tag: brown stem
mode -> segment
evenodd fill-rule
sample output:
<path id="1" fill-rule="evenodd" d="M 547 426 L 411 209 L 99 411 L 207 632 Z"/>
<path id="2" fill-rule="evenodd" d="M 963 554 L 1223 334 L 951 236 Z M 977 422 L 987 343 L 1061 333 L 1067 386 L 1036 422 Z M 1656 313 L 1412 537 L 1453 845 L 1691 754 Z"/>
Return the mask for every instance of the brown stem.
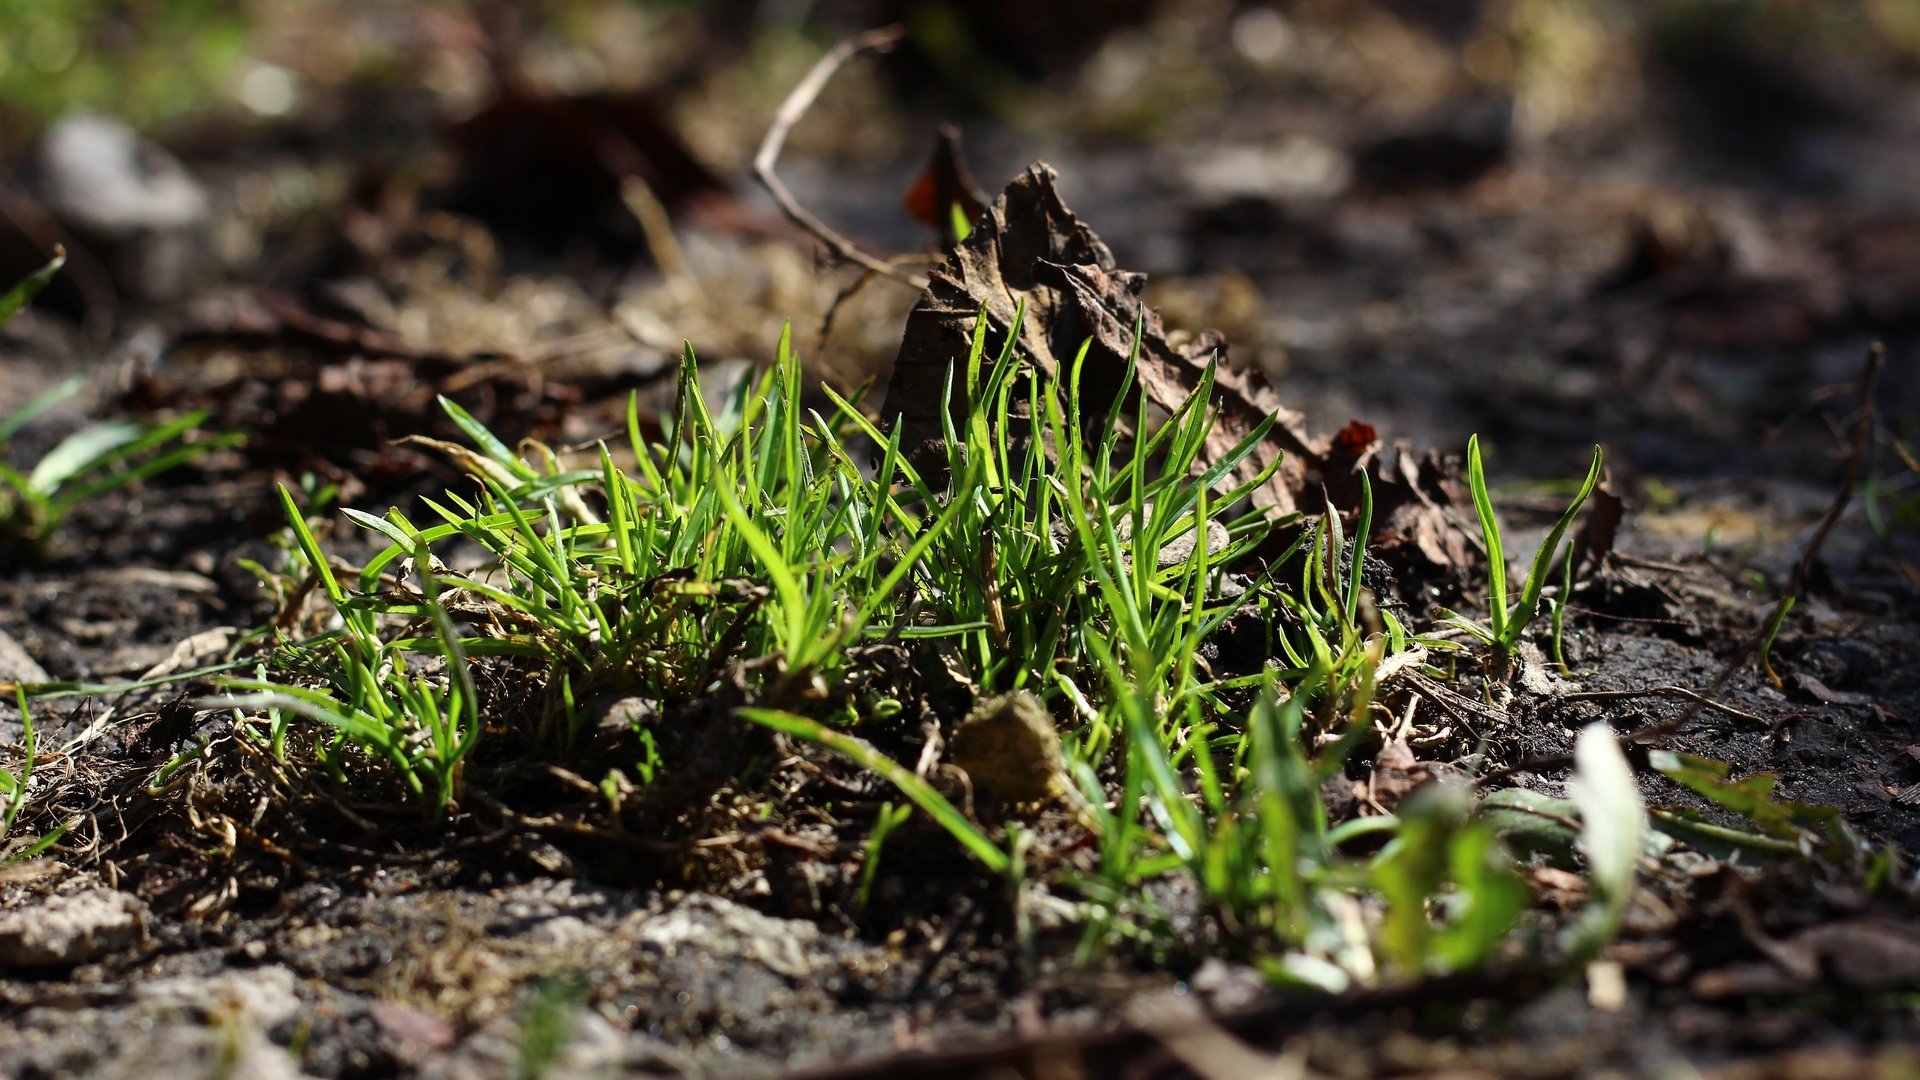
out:
<path id="1" fill-rule="evenodd" d="M 801 206 L 773 171 L 788 134 L 812 105 L 833 75 L 853 57 L 864 52 L 884 53 L 895 47 L 906 35 L 903 26 L 889 26 L 844 40 L 821 58 L 782 103 L 753 160 L 753 173 L 789 219 L 821 242 L 839 259 L 859 265 L 872 273 L 892 279 L 920 291 L 927 287 L 927 281 L 904 273 L 889 264 L 866 253 Z"/>

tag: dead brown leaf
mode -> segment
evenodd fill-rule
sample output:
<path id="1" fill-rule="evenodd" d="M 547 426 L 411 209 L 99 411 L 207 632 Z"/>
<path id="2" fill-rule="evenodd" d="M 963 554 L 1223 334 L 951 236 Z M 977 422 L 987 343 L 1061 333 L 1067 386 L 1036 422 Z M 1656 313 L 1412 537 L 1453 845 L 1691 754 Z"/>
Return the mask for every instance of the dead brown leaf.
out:
<path id="1" fill-rule="evenodd" d="M 964 361 L 977 318 L 985 311 L 990 353 L 1006 340 L 1023 297 L 1028 307 L 1019 331 L 1018 351 L 1034 368 L 1049 375 L 1064 375 L 1083 344 L 1091 342 L 1082 381 L 1083 415 L 1102 417 L 1116 402 L 1137 323 L 1141 326 L 1139 384 L 1153 406 L 1172 412 L 1197 387 L 1209 361 L 1224 357 L 1225 343 L 1217 334 L 1203 333 L 1181 346 L 1170 341 L 1159 317 L 1139 299 L 1145 277 L 1121 270 L 1107 246 L 1063 204 L 1055 188 L 1056 171 L 1037 162 L 1007 186 L 969 237 L 931 275 L 930 284 L 908 319 L 884 412 L 904 425 L 902 443 L 916 466 L 936 477 L 945 474 L 939 414 L 948 367 Z M 1277 459 L 1283 459 L 1275 474 L 1251 494 L 1255 504 L 1284 513 L 1299 507 L 1309 468 L 1325 455 L 1324 445 L 1307 434 L 1302 414 L 1284 407 L 1262 373 L 1229 369 L 1222 363 L 1215 380 L 1216 423 L 1202 456 L 1217 461 L 1270 414 L 1277 418 L 1270 438 L 1233 471 L 1231 482 L 1249 481 Z M 964 386 L 958 385 L 948 406 L 957 416 L 965 410 Z"/>
<path id="2" fill-rule="evenodd" d="M 1333 506 L 1348 512 L 1361 505 L 1360 476 L 1366 474 L 1375 507 L 1368 553 L 1394 566 L 1403 576 L 1422 579 L 1447 578 L 1484 565 L 1484 544 L 1477 530 L 1459 460 L 1430 451 L 1416 451 L 1402 442 L 1383 446 L 1372 426 L 1355 420 L 1334 437 L 1320 471 Z"/>

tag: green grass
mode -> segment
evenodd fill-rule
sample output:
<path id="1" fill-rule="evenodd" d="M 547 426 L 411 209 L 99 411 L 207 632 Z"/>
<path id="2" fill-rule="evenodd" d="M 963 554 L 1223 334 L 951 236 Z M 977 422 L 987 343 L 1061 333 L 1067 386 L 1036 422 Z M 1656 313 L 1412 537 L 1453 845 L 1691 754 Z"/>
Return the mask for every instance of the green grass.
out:
<path id="1" fill-rule="evenodd" d="M 1454 612 L 1445 621 L 1488 647 L 1494 671 L 1502 671 L 1537 614 L 1552 566 L 1568 530 L 1601 477 L 1605 458 L 1601 447 L 1595 445 L 1588 472 L 1574 496 L 1535 553 L 1517 599 L 1509 594 L 1507 554 L 1486 478 L 1477 434 L 1469 439 L 1467 461 L 1469 487 L 1481 529 L 1488 562 L 1487 619 L 1482 622 Z M 1553 611 L 1554 649 L 1557 658 L 1563 617 L 1558 605 L 1565 599 L 1564 590 Z"/>
<path id="2" fill-rule="evenodd" d="M 433 520 L 344 511 L 387 545 L 358 570 L 337 571 L 292 492 L 280 491 L 297 560 L 280 642 L 262 673 L 224 681 L 240 730 L 284 760 L 312 760 L 337 783 L 413 801 L 428 820 L 458 813 L 471 800 L 469 767 L 501 739 L 502 753 L 569 753 L 588 720 L 578 703 L 609 694 L 647 696 L 670 722 L 726 685 L 745 687 L 741 719 L 842 758 L 899 792 L 878 812 L 852 908 L 868 904 L 878 860 L 904 842 L 898 828 L 913 813 L 940 827 L 982 872 L 1007 878 L 1017 908 L 1030 887 L 1052 891 L 1082 925 L 1082 951 L 1170 948 L 1172 918 L 1154 898 L 1170 878 L 1191 882 L 1222 946 L 1283 981 L 1329 989 L 1470 967 L 1515 949 L 1527 893 L 1502 845 L 1463 791 L 1413 801 L 1400 815 L 1332 821 L 1320 794 L 1375 731 L 1374 678 L 1384 659 L 1411 646 L 1407 628 L 1374 613 L 1360 580 L 1371 496 L 1348 529 L 1336 512 L 1308 523 L 1237 512 L 1252 485 L 1222 487 L 1269 427 L 1262 424 L 1221 460 L 1201 459 L 1213 422 L 1210 368 L 1187 403 L 1156 427 L 1144 413 L 1084 415 L 1078 391 L 1085 351 L 1058 381 L 1030 369 L 1008 346 L 991 352 L 983 329 L 949 376 L 967 407 L 946 430 L 947 480 L 932 484 L 857 402 L 822 388 L 823 406 L 810 406 L 786 338 L 769 369 L 710 410 L 690 348 L 682 362 L 678 406 L 651 441 L 630 402 L 625 442 L 574 460 L 537 445 L 509 448 L 451 403 L 442 403 L 471 445 L 434 444 L 473 474 L 477 491 L 425 501 Z M 876 735 L 908 705 L 854 679 L 870 648 L 891 642 L 937 659 L 985 695 L 1023 689 L 1039 696 L 1062 724 L 1060 803 L 1087 833 L 1094 860 L 1078 867 L 1046 855 L 1034 828 L 980 817 L 950 782 L 890 757 Z M 1252 620 L 1274 660 L 1215 668 L 1207 650 L 1228 620 Z M 1291 530 L 1282 555 L 1232 589 L 1224 577 L 1277 528 Z M 646 758 L 608 764 L 652 780 L 682 765 L 647 741 Z M 1514 641 L 1540 592 L 1531 582 L 1490 641 Z M 1170 544 L 1223 531 L 1173 559 Z"/>
<path id="3" fill-rule="evenodd" d="M 1909 580 L 1920 581 L 1920 570 L 1911 559 L 1911 539 L 1920 532 L 1920 456 L 1916 456 L 1908 437 L 1883 436 L 1885 445 L 1891 450 L 1898 467 L 1885 473 L 1870 469 L 1860 482 L 1859 492 L 1864 513 L 1869 526 L 1890 554 L 1897 560 Z"/>
<path id="4" fill-rule="evenodd" d="M 64 824 L 51 829 L 39 837 L 29 840 L 14 840 L 13 835 L 17 819 L 26 807 L 32 793 L 33 775 L 39 754 L 39 747 L 28 692 L 17 684 L 13 689 L 13 697 L 20 715 L 23 744 L 19 747 L 20 763 L 16 769 L 0 768 L 0 861 L 10 864 L 32 858 L 58 842 L 68 827 Z"/>
<path id="5" fill-rule="evenodd" d="M 30 466 L 15 467 L 3 457 L 14 437 L 36 418 L 85 389 L 85 376 L 70 377 L 0 419 L 0 555 L 38 557 L 47 553 L 57 529 L 74 510 L 86 502 L 186 464 L 212 450 L 237 444 L 241 439 L 236 433 L 203 439 L 197 433 L 207 414 L 200 410 L 157 424 L 124 421 L 91 423 L 65 438 Z M 39 271 L 0 296 L 0 327 L 4 327 L 56 274 L 65 261 L 62 252 Z"/>

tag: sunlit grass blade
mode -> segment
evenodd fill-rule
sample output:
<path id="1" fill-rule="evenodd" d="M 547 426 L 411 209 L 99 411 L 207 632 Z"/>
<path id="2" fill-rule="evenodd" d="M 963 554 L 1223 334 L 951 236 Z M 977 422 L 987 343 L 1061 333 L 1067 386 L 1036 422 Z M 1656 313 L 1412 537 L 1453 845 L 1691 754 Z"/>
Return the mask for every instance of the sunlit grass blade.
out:
<path id="1" fill-rule="evenodd" d="M 1477 435 L 1470 436 L 1468 447 L 1468 475 L 1470 491 L 1480 523 L 1488 561 L 1489 592 L 1488 605 L 1488 626 L 1494 639 L 1500 642 L 1507 641 L 1508 612 L 1507 569 L 1500 528 L 1492 505 Z"/>
<path id="2" fill-rule="evenodd" d="M 4 326 L 28 304 L 52 279 L 64 265 L 67 257 L 65 249 L 56 245 L 54 257 L 47 263 L 0 295 L 0 328 Z"/>
<path id="3" fill-rule="evenodd" d="M 435 400 L 461 431 L 493 461 L 524 483 L 539 480 L 539 475 L 519 457 L 462 407 L 443 395 L 438 395 Z"/>
<path id="4" fill-rule="evenodd" d="M 930 784 L 858 737 L 830 729 L 816 721 L 784 711 L 764 708 L 741 708 L 738 714 L 753 722 L 832 751 L 887 780 L 916 806 L 941 825 L 992 873 L 1004 873 L 1011 865 L 1010 858 Z"/>
<path id="5" fill-rule="evenodd" d="M 1527 577 L 1519 603 L 1509 622 L 1509 645 L 1514 644 L 1520 631 L 1533 619 L 1553 561 L 1569 528 L 1600 479 L 1603 470 L 1604 456 L 1602 448 L 1595 445 L 1589 469 L 1575 497 L 1561 515 L 1536 553 Z"/>
<path id="6" fill-rule="evenodd" d="M 84 375 L 76 374 L 70 376 L 34 397 L 18 410 L 7 416 L 0 418 L 0 444 L 4 444 L 29 423 L 61 402 L 73 397 L 85 389 L 87 379 Z"/>

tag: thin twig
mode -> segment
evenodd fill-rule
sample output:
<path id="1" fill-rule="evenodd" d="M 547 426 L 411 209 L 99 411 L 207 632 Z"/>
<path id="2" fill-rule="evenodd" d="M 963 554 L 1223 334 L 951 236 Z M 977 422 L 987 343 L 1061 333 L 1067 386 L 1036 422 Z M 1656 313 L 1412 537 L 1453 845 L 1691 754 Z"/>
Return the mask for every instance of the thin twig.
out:
<path id="1" fill-rule="evenodd" d="M 1772 612 L 1724 664 L 1705 692 L 1682 691 L 1692 704 L 1677 717 L 1644 726 L 1620 738 L 1623 743 L 1647 743 L 1676 733 L 1709 707 L 1748 719 L 1759 719 L 1724 706 L 1715 699 L 1738 671 L 1758 653 L 1782 608 L 1803 590 L 1823 543 L 1851 501 L 1866 454 L 1873 427 L 1873 400 L 1885 353 L 1881 342 L 1871 344 L 1859 388 L 1860 403 L 1846 470 L 1832 503 L 1801 553 L 1780 600 Z M 1517 773 L 1537 772 L 1572 764 L 1568 755 L 1550 755 L 1532 758 L 1475 779 L 1480 788 Z M 1640 693 L 1670 693 L 1684 688 L 1654 688 Z"/>
<path id="2" fill-rule="evenodd" d="M 622 176 L 620 194 L 623 204 L 641 227 L 644 240 L 655 262 L 669 282 L 680 285 L 694 282 L 689 264 L 674 232 L 668 212 L 651 187 L 636 170 Z"/>
<path id="3" fill-rule="evenodd" d="M 927 281 L 907 274 L 864 252 L 800 205 L 773 170 L 788 134 L 815 101 L 833 75 L 853 57 L 864 52 L 886 53 L 905 37 L 904 27 L 891 26 L 843 40 L 818 61 L 781 105 L 754 158 L 753 171 L 757 180 L 764 186 L 787 217 L 817 239 L 842 260 L 862 266 L 870 272 L 893 279 L 916 290 L 926 289 Z"/>
<path id="4" fill-rule="evenodd" d="M 1765 718 L 1718 701 L 1685 687 L 1674 685 L 1659 685 L 1640 689 L 1567 693 L 1554 699 L 1555 703 L 1564 702 L 1624 700 L 1653 696 L 1683 697 L 1701 708 L 1711 709 L 1764 728 L 1772 726 Z"/>
<path id="5" fill-rule="evenodd" d="M 1769 616 L 1726 663 L 1701 698 L 1674 719 L 1649 725 L 1629 734 L 1624 741 L 1637 743 L 1650 741 L 1679 731 L 1705 707 L 1704 699 L 1716 697 L 1734 675 L 1754 657 L 1771 634 L 1786 605 L 1791 604 L 1805 588 L 1824 542 L 1851 502 L 1870 441 L 1873 425 L 1873 400 L 1886 353 L 1881 342 L 1871 343 L 1859 387 L 1859 405 L 1847 465 L 1841 482 L 1828 509 L 1802 551 L 1777 604 Z"/>
<path id="6" fill-rule="evenodd" d="M 875 272 L 869 269 L 865 269 L 848 285 L 839 290 L 824 312 L 816 334 L 816 351 L 824 352 L 826 342 L 838 313 L 843 304 L 849 301 L 877 276 Z"/>

